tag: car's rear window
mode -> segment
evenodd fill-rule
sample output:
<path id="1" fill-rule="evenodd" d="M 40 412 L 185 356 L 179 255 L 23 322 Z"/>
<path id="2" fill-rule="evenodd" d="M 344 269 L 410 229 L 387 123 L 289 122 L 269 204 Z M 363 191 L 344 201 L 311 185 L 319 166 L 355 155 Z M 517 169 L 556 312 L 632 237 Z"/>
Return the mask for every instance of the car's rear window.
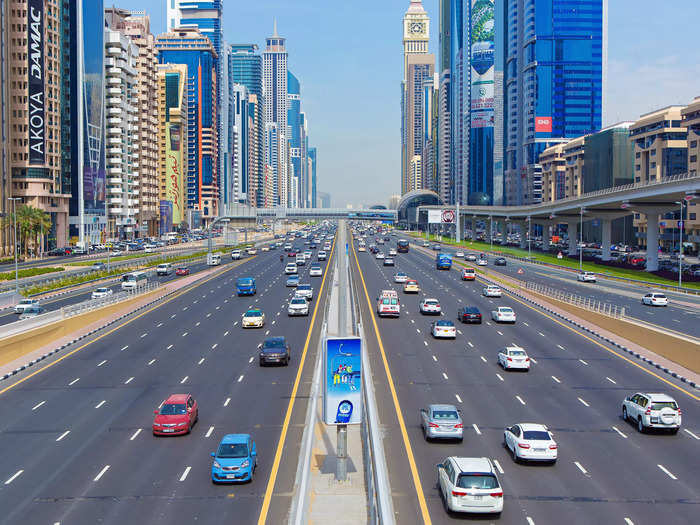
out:
<path id="1" fill-rule="evenodd" d="M 480 473 L 476 474 L 461 474 L 458 478 L 456 486 L 462 488 L 485 489 L 494 489 L 499 487 L 498 481 L 494 475 L 485 473 L 483 474 Z"/>
<path id="2" fill-rule="evenodd" d="M 550 437 L 548 433 L 544 431 L 523 431 L 523 438 L 527 440 L 550 440 Z"/>
<path id="3" fill-rule="evenodd" d="M 451 321 L 443 320 L 441 321 L 437 321 L 436 324 L 437 326 L 448 327 L 453 326 L 453 324 Z"/>
<path id="4" fill-rule="evenodd" d="M 510 352 L 509 350 L 509 355 L 514 356 L 524 356 L 526 355 L 524 351 L 520 350 L 511 350 Z"/>
<path id="5" fill-rule="evenodd" d="M 661 410 L 665 408 L 670 408 L 674 410 L 678 409 L 677 408 L 677 404 L 676 403 L 671 401 L 666 401 L 668 402 L 654 402 L 651 407 L 651 410 Z"/>
<path id="6" fill-rule="evenodd" d="M 458 419 L 458 414 L 456 411 L 448 410 L 434 410 L 432 415 L 433 419 L 440 420 L 454 420 Z"/>

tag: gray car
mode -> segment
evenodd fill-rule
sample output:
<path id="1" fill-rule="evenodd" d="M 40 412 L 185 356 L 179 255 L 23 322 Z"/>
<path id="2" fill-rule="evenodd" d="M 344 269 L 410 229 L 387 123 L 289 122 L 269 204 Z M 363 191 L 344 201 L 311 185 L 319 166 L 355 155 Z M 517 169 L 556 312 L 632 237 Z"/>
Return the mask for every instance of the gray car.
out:
<path id="1" fill-rule="evenodd" d="M 462 441 L 463 437 L 463 422 L 461 417 L 461 413 L 454 405 L 446 404 L 431 404 L 426 408 L 420 410 L 421 422 L 421 427 L 426 440 L 437 439 L 453 439 Z"/>

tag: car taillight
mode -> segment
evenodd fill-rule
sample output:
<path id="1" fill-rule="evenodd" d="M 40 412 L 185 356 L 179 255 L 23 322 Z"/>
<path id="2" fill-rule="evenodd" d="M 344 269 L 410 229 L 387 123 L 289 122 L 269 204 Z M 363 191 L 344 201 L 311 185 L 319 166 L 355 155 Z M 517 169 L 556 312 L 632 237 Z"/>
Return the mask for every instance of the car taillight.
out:
<path id="1" fill-rule="evenodd" d="M 646 412 L 645 410 L 645 415 L 651 415 L 651 408 L 647 408 Z"/>
<path id="2" fill-rule="evenodd" d="M 439 428 L 439 425 L 431 422 L 429 422 L 428 426 L 432 428 Z"/>
<path id="3" fill-rule="evenodd" d="M 518 446 L 523 449 L 529 449 L 530 447 L 530 445 L 529 444 L 519 443 L 518 442 Z"/>
<path id="4" fill-rule="evenodd" d="M 512 361 L 512 358 L 511 357 L 507 357 L 507 361 Z"/>
<path id="5" fill-rule="evenodd" d="M 529 362 L 530 360 L 529 356 L 528 358 L 527 356 L 525 359 L 526 362 Z"/>
<path id="6" fill-rule="evenodd" d="M 459 429 L 463 428 L 463 424 L 461 423 L 454 425 L 454 428 Z"/>
<path id="7" fill-rule="evenodd" d="M 549 447 L 550 450 L 555 450 L 559 447 L 555 444 L 550 444 Z"/>
<path id="8" fill-rule="evenodd" d="M 465 492 L 457 491 L 453 490 L 452 492 L 451 490 L 452 496 L 465 496 L 468 494 Z"/>
<path id="9" fill-rule="evenodd" d="M 440 308 L 440 304 L 436 304 L 435 306 L 436 308 Z"/>
<path id="10" fill-rule="evenodd" d="M 498 498 L 503 497 L 503 492 L 501 491 L 497 492 L 493 492 L 489 494 L 491 497 L 495 497 Z"/>

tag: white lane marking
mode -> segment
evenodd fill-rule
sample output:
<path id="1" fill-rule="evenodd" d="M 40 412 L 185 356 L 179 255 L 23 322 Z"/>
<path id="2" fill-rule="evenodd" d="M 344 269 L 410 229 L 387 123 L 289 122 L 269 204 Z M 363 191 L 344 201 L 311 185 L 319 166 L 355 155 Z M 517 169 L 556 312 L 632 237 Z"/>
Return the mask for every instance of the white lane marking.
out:
<path id="1" fill-rule="evenodd" d="M 425 346 L 429 346 L 428 345 L 427 341 L 423 341 Z"/>
<path id="2" fill-rule="evenodd" d="M 230 404 L 231 399 L 230 397 L 226 399 L 223 405 L 224 407 L 228 406 L 229 402 Z"/>
<path id="3" fill-rule="evenodd" d="M 218 343 L 217 343 L 212 346 L 212 350 L 216 349 L 218 345 Z"/>
<path id="4" fill-rule="evenodd" d="M 106 402 L 106 400 L 102 400 L 102 401 L 98 403 L 95 407 L 95 409 L 97 409 L 103 406 Z"/>
<path id="5" fill-rule="evenodd" d="M 487 362 L 487 360 L 482 356 L 480 356 L 480 357 L 483 362 Z"/>
<path id="6" fill-rule="evenodd" d="M 40 402 L 31 409 L 33 411 L 37 409 L 46 403 L 46 401 L 45 400 Z"/>
<path id="7" fill-rule="evenodd" d="M 543 332 L 538 332 L 540 336 L 545 337 L 545 334 L 541 333 Z"/>
<path id="8" fill-rule="evenodd" d="M 589 407 L 591 406 L 584 400 L 580 397 L 577 398 L 584 406 Z"/>
<path id="9" fill-rule="evenodd" d="M 630 518 L 626 517 L 624 519 L 626 525 L 634 525 L 634 523 Z"/>
<path id="10" fill-rule="evenodd" d="M 110 467 L 110 465 L 105 465 L 105 466 L 97 475 L 94 479 L 93 481 L 96 482 L 105 474 Z"/>
<path id="11" fill-rule="evenodd" d="M 562 350 L 565 350 L 565 348 L 559 344 L 557 344 L 557 347 Z"/>
<path id="12" fill-rule="evenodd" d="M 191 467 L 189 466 L 187 466 L 182 474 L 179 479 L 180 482 L 185 481 L 185 480 L 191 469 Z"/>
<path id="13" fill-rule="evenodd" d="M 477 435 L 481 435 L 481 432 L 477 425 L 474 423 L 473 422 L 473 427 Z"/>
<path id="14" fill-rule="evenodd" d="M 214 429 L 214 426 L 210 426 L 206 433 L 204 437 L 208 438 L 209 437 L 210 437 Z"/>
<path id="15" fill-rule="evenodd" d="M 606 376 L 606 380 L 607 380 L 612 383 L 615 384 L 617 383 L 612 379 L 611 378 Z"/>
<path id="16" fill-rule="evenodd" d="M 443 372 L 442 374 L 445 380 L 448 380 L 448 378 L 447 374 Z"/>
<path id="17" fill-rule="evenodd" d="M 240 375 L 237 381 L 237 382 L 241 383 L 240 382 L 243 380 L 244 376 L 245 375 Z"/>
<path id="18" fill-rule="evenodd" d="M 523 322 L 524 325 L 528 327 L 529 327 L 529 324 L 527 322 Z"/>
<path id="19" fill-rule="evenodd" d="M 411 318 L 411 323 L 415 323 L 416 322 L 412 319 Z"/>
<path id="20" fill-rule="evenodd" d="M 433 360 L 436 362 L 437 362 L 437 357 L 434 355 L 432 355 Z"/>
<path id="21" fill-rule="evenodd" d="M 198 326 L 202 323 L 198 321 L 195 325 L 196 326 Z"/>
<path id="22" fill-rule="evenodd" d="M 188 335 L 188 332 L 184 332 L 182 335 L 182 337 L 184 337 Z"/>
<path id="23" fill-rule="evenodd" d="M 174 315 L 171 315 L 171 319 L 176 317 L 176 314 L 172 314 Z"/>
<path id="24" fill-rule="evenodd" d="M 129 345 L 124 345 L 126 346 L 122 347 L 120 351 L 123 351 L 129 348 Z"/>
<path id="25" fill-rule="evenodd" d="M 233 324 L 235 327 L 238 323 L 238 321 L 235 321 Z"/>
<path id="26" fill-rule="evenodd" d="M 140 337 L 141 338 L 143 338 L 147 336 L 147 333 L 143 333 Z"/>
<path id="27" fill-rule="evenodd" d="M 533 358 L 532 357 L 530 358 L 533 363 L 536 364 L 537 364 L 537 361 Z"/>
<path id="28" fill-rule="evenodd" d="M 249 363 L 252 363 L 254 359 L 254 356 L 252 356 L 251 358 L 250 356 Z"/>
<path id="29" fill-rule="evenodd" d="M 73 380 L 69 383 L 69 386 L 71 386 L 80 380 L 79 376 L 78 378 L 77 378 Z"/>
<path id="30" fill-rule="evenodd" d="M 127 384 L 131 382 L 134 378 L 135 377 L 131 377 L 127 379 L 124 384 Z"/>
<path id="31" fill-rule="evenodd" d="M 15 474 L 5 481 L 4 485 L 8 485 L 24 472 L 24 470 L 22 469 L 18 471 Z"/>
<path id="32" fill-rule="evenodd" d="M 204 357 L 202 358 L 198 361 L 198 365 L 200 365 L 204 362 L 205 358 Z"/>
<path id="33" fill-rule="evenodd" d="M 132 441 L 141 433 L 142 429 L 140 429 L 140 428 L 136 430 L 129 439 Z"/>
<path id="34" fill-rule="evenodd" d="M 558 383 L 561 383 L 561 381 L 556 377 L 552 375 L 553 376 L 551 376 L 554 381 Z"/>
<path id="35" fill-rule="evenodd" d="M 667 469 L 662 465 L 661 464 L 657 464 L 658 467 L 672 479 L 677 481 L 677 477 L 674 475 Z"/>
<path id="36" fill-rule="evenodd" d="M 273 320 L 272 323 L 273 326 L 276 322 L 276 320 Z"/>
<path id="37" fill-rule="evenodd" d="M 420 329 L 416 328 L 418 329 L 416 329 L 418 333 L 420 333 Z"/>
<path id="38" fill-rule="evenodd" d="M 55 441 L 58 442 L 60 441 L 67 436 L 70 432 L 70 430 L 67 430 L 58 437 Z"/>
<path id="39" fill-rule="evenodd" d="M 184 384 L 187 381 L 188 377 L 189 376 L 185 376 L 181 381 L 180 384 Z"/>
<path id="40" fill-rule="evenodd" d="M 207 313 L 206 315 L 206 319 L 207 318 L 211 316 L 211 313 Z"/>
<path id="41" fill-rule="evenodd" d="M 612 426 L 612 429 L 622 437 L 626 439 L 627 439 L 627 435 L 620 431 L 616 426 Z"/>
<path id="42" fill-rule="evenodd" d="M 271 330 L 267 330 L 265 334 L 266 336 L 269 335 L 270 331 Z"/>
<path id="43" fill-rule="evenodd" d="M 498 373 L 496 373 L 496 374 L 499 379 L 499 380 L 504 381 L 503 377 Z"/>
<path id="44" fill-rule="evenodd" d="M 97 367 L 101 367 L 103 365 L 108 361 L 106 360 L 104 360 L 100 362 L 97 366 Z"/>
<path id="45" fill-rule="evenodd" d="M 183 311 L 186 311 L 188 308 L 188 306 L 184 306 L 186 307 L 183 307 Z"/>
<path id="46" fill-rule="evenodd" d="M 459 335 L 463 335 L 463 332 L 462 334 L 461 330 L 458 329 L 457 331 Z"/>
<path id="47" fill-rule="evenodd" d="M 155 358 L 153 359 L 151 359 L 147 364 L 147 366 L 149 366 L 153 364 L 156 360 Z"/>
<path id="48" fill-rule="evenodd" d="M 587 365 L 589 364 L 585 361 L 581 359 L 579 359 L 580 362 L 585 365 Z"/>
<path id="49" fill-rule="evenodd" d="M 535 525 L 535 523 L 533 519 L 531 517 L 527 516 L 526 515 L 526 520 L 528 524 L 529 525 Z"/>
<path id="50" fill-rule="evenodd" d="M 455 394 L 455 396 L 459 403 L 462 403 L 462 401 L 461 397 L 457 394 Z"/>
<path id="51" fill-rule="evenodd" d="M 228 335 L 229 333 L 229 331 L 227 331 L 223 334 L 224 336 L 224 337 Z"/>
<path id="52" fill-rule="evenodd" d="M 523 405 L 527 404 L 525 402 L 520 396 L 517 395 L 515 396 L 518 401 Z"/>
<path id="53" fill-rule="evenodd" d="M 171 343 L 170 345 L 167 346 L 169 347 L 166 347 L 167 350 L 171 349 L 173 346 Z"/>
<path id="54" fill-rule="evenodd" d="M 577 467 L 584 475 L 588 475 L 588 473 L 586 469 L 577 461 L 574 462 L 574 463 Z"/>
<path id="55" fill-rule="evenodd" d="M 502 336 L 503 336 L 503 333 L 501 331 L 497 331 L 498 334 Z"/>
<path id="56" fill-rule="evenodd" d="M 471 342 L 467 342 L 467 343 L 472 349 L 474 346 Z"/>
<path id="57" fill-rule="evenodd" d="M 501 466 L 497 459 L 493 459 L 493 462 L 499 472 L 499 473 L 504 474 L 504 471 Z"/>
<path id="58" fill-rule="evenodd" d="M 164 324 L 162 322 L 158 324 L 157 327 L 160 327 Z"/>
<path id="59" fill-rule="evenodd" d="M 700 437 L 699 437 L 689 430 L 687 429 L 685 429 L 683 430 L 695 439 L 698 440 L 700 440 Z"/>

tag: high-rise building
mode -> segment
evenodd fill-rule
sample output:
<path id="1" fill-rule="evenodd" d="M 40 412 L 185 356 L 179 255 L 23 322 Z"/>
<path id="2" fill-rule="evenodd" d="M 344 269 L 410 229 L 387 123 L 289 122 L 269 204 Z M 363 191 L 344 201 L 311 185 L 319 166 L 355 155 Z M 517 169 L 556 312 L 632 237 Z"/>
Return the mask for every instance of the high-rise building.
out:
<path id="1" fill-rule="evenodd" d="M 159 124 L 157 141 L 159 192 L 159 234 L 162 235 L 180 227 L 187 218 L 186 214 L 188 170 L 187 157 L 189 152 L 188 141 L 188 73 L 186 64 L 165 64 L 157 66 L 157 107 Z"/>
<path id="2" fill-rule="evenodd" d="M 232 84 L 232 91 L 229 127 L 231 135 L 231 145 L 232 167 L 231 176 L 229 181 L 231 197 L 228 202 L 244 204 L 248 202 L 249 180 L 249 135 L 249 94 L 247 88 L 241 84 Z"/>
<path id="3" fill-rule="evenodd" d="M 466 203 L 466 190 L 467 158 L 464 151 L 466 139 L 464 124 L 468 109 L 464 109 L 468 100 L 464 74 L 467 69 L 464 64 L 468 57 L 464 50 L 465 30 L 469 25 L 465 23 L 465 15 L 467 21 L 469 5 L 463 0 L 450 0 L 450 23 L 448 28 L 450 72 L 449 85 L 444 87 L 450 91 L 447 95 L 450 118 L 450 183 L 451 189 L 449 202 L 462 204 Z"/>
<path id="4" fill-rule="evenodd" d="M 310 207 L 315 208 L 318 206 L 317 174 L 317 147 L 313 147 L 308 149 L 309 168 L 309 172 L 311 181 L 311 198 Z"/>
<path id="5" fill-rule="evenodd" d="M 208 222 L 218 216 L 219 197 L 218 176 L 218 131 L 216 110 L 217 106 L 216 99 L 218 91 L 215 64 L 216 52 L 210 40 L 194 28 L 179 28 L 174 31 L 159 35 L 156 39 L 156 48 L 159 52 L 159 60 L 161 64 L 187 64 L 188 129 L 187 144 L 188 148 L 187 161 L 187 208 L 201 212 L 197 214 L 190 214 L 191 218 L 200 216 L 203 221 Z"/>
<path id="6" fill-rule="evenodd" d="M 279 193 L 279 179 L 278 175 L 280 171 L 279 152 L 280 143 L 277 123 L 273 122 L 265 122 L 264 132 L 265 156 L 264 160 L 265 178 L 265 192 L 266 202 L 265 207 L 276 206 L 280 206 Z"/>
<path id="7" fill-rule="evenodd" d="M 264 174 L 263 170 L 264 164 L 264 150 L 263 146 L 264 140 L 261 123 L 263 118 L 262 101 L 258 95 L 248 92 L 248 123 L 247 127 L 248 133 L 248 173 L 247 177 L 248 189 L 247 201 L 249 205 L 256 207 L 263 206 L 265 199 L 264 193 L 265 189 L 263 178 Z"/>
<path id="8" fill-rule="evenodd" d="M 607 0 L 506 0 L 506 11 L 503 17 L 507 47 L 504 59 L 503 123 L 505 150 L 505 162 L 504 171 L 506 204 L 523 204 L 540 202 L 542 198 L 541 166 L 537 162 L 540 153 L 549 146 L 566 139 L 594 132 L 601 128 L 607 63 Z"/>
<path id="9" fill-rule="evenodd" d="M 320 192 L 320 190 L 317 194 L 320 202 L 320 207 L 326 209 L 331 207 L 331 196 L 329 193 L 325 192 Z"/>
<path id="10" fill-rule="evenodd" d="M 105 115 L 104 38 L 104 17 L 103 0 L 77 0 L 70 2 L 71 46 L 70 61 L 70 97 L 71 189 L 69 226 L 71 239 L 83 245 L 95 244 L 103 241 L 106 233 Z"/>
<path id="11" fill-rule="evenodd" d="M 266 134 L 265 148 L 270 151 L 265 153 L 267 158 L 276 157 L 275 164 L 268 163 L 273 169 L 275 180 L 275 194 L 273 198 L 276 204 L 284 207 L 289 205 L 289 184 L 287 122 L 287 64 L 288 56 L 285 45 L 285 39 L 278 35 L 276 21 L 272 36 L 266 39 L 266 48 L 263 54 L 263 88 Z M 272 144 L 266 141 L 273 135 L 266 128 L 272 125 L 277 129 L 274 134 L 276 143 Z"/>
<path id="12" fill-rule="evenodd" d="M 3 136 L 2 157 L 2 176 L 3 212 L 12 214 L 12 205 L 26 204 L 42 210 L 51 216 L 51 231 L 44 232 L 44 239 L 51 245 L 67 242 L 68 208 L 71 188 L 65 184 L 62 175 L 63 155 L 66 145 L 61 142 L 61 102 L 65 85 L 61 64 L 63 12 L 54 2 L 43 0 L 18 0 L 13 2 L 2 2 L 2 48 L 0 54 L 2 61 L 2 132 Z M 8 202 L 7 197 L 20 198 L 16 203 Z M 11 246 L 12 237 L 5 235 Z"/>
<path id="13" fill-rule="evenodd" d="M 434 160 L 435 166 L 436 190 L 443 202 L 449 203 L 453 202 L 452 196 L 454 184 L 452 177 L 451 154 L 451 89 L 450 85 L 451 79 L 451 16 L 452 0 L 439 0 L 439 7 L 440 14 L 439 23 L 439 54 L 437 72 L 438 77 L 437 108 L 437 122 L 435 128 L 436 155 Z"/>
<path id="14" fill-rule="evenodd" d="M 139 171 L 133 162 L 137 162 L 140 139 L 137 125 L 139 108 L 137 66 L 138 48 L 129 37 L 118 29 L 129 12 L 110 7 L 105 13 L 108 26 L 104 31 L 106 87 L 105 99 L 106 117 L 106 161 L 107 239 L 132 239 L 138 236 L 139 194 Z"/>
<path id="15" fill-rule="evenodd" d="M 304 207 L 304 201 L 302 197 L 303 192 L 306 164 L 305 160 L 302 156 L 303 128 L 301 106 L 301 90 L 300 83 L 296 76 L 288 71 L 287 78 L 287 120 L 288 130 L 287 135 L 289 147 L 290 167 L 289 175 L 292 186 L 296 188 L 296 192 L 293 192 L 290 196 L 290 207 Z"/>
<path id="16" fill-rule="evenodd" d="M 414 157 L 421 157 L 423 153 L 425 120 L 431 116 L 424 114 L 425 108 L 423 103 L 425 82 L 433 79 L 435 63 L 434 55 L 428 53 L 429 31 L 429 18 L 420 0 L 412 0 L 404 16 L 403 23 L 404 76 L 401 86 L 401 133 L 402 137 L 401 150 L 402 167 L 401 178 L 401 194 L 424 187 L 422 174 L 415 169 L 421 162 L 416 162 Z"/>
<path id="17" fill-rule="evenodd" d="M 11 213 L 11 202 L 7 199 L 12 196 L 10 171 L 8 162 L 9 158 L 9 100 L 8 96 L 9 88 L 9 72 L 8 68 L 9 60 L 7 55 L 9 44 L 9 2 L 0 2 L 0 9 L 0 200 L 0 213 L 4 217 Z M 12 244 L 13 233 L 9 224 L 5 221 L 0 227 L 0 252 L 4 256 L 9 255 Z"/>

